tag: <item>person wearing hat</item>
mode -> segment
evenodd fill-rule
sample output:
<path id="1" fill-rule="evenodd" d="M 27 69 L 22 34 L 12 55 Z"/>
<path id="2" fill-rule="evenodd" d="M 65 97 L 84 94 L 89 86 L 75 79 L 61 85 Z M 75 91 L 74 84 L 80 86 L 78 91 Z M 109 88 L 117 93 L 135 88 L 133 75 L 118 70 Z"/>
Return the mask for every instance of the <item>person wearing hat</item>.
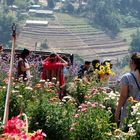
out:
<path id="1" fill-rule="evenodd" d="M 28 55 L 29 57 L 30 51 L 28 49 L 24 49 L 21 53 L 18 63 L 17 70 L 17 76 L 18 78 L 23 77 L 23 80 L 30 80 L 31 76 L 30 70 L 32 66 L 30 66 L 27 60 Z"/>

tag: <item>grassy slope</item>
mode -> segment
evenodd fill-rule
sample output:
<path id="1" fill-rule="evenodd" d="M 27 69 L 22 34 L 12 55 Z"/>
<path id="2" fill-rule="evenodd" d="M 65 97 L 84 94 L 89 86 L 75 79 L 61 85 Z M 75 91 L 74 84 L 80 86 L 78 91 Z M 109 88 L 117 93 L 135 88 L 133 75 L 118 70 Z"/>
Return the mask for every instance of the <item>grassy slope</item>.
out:
<path id="1" fill-rule="evenodd" d="M 122 28 L 120 33 L 119 34 L 123 39 L 127 39 L 125 40 L 130 44 L 132 40 L 132 39 L 131 35 L 135 33 L 138 29 L 140 29 L 140 27 L 138 28 Z"/>

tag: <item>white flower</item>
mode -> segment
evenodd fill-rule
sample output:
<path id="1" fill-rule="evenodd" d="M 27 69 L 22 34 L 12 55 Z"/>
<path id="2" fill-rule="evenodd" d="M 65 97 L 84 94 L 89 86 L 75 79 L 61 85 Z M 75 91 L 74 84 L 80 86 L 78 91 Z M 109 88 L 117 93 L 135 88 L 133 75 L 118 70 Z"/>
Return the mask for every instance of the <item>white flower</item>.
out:
<path id="1" fill-rule="evenodd" d="M 6 86 L 1 87 L 4 89 L 6 89 Z"/>
<path id="2" fill-rule="evenodd" d="M 22 98 L 23 96 L 22 95 L 18 95 L 17 97 Z"/>
<path id="3" fill-rule="evenodd" d="M 140 115 L 140 112 L 135 113 L 138 115 Z"/>
<path id="4" fill-rule="evenodd" d="M 19 86 L 15 86 L 15 89 L 19 89 L 20 87 Z"/>
<path id="5" fill-rule="evenodd" d="M 140 120 L 138 120 L 137 123 L 140 124 Z"/>
<path id="6" fill-rule="evenodd" d="M 45 83 L 45 80 L 41 80 L 38 82 L 42 83 Z"/>
<path id="7" fill-rule="evenodd" d="M 115 99 L 115 97 L 113 96 L 111 96 L 110 99 Z"/>
<path id="8" fill-rule="evenodd" d="M 139 120 L 138 116 L 137 118 L 136 116 L 136 120 Z"/>
<path id="9" fill-rule="evenodd" d="M 130 127 L 128 132 L 131 136 L 135 136 L 136 134 L 136 132 L 134 128 L 132 127 Z"/>
<path id="10" fill-rule="evenodd" d="M 72 97 L 68 95 L 69 96 L 64 96 L 63 99 L 72 99 Z"/>
<path id="11" fill-rule="evenodd" d="M 32 92 L 33 88 L 28 86 L 29 87 L 24 87 L 26 88 L 24 89 L 31 90 Z"/>
<path id="12" fill-rule="evenodd" d="M 80 109 L 83 107 L 81 106 L 77 107 Z"/>
<path id="13" fill-rule="evenodd" d="M 133 112 L 131 112 L 132 117 L 134 115 L 136 114 Z"/>
<path id="14" fill-rule="evenodd" d="M 87 105 L 91 105 L 91 101 L 90 103 L 88 100 Z"/>
<path id="15" fill-rule="evenodd" d="M 18 93 L 20 92 L 16 90 L 12 90 L 11 93 Z"/>
<path id="16" fill-rule="evenodd" d="M 128 124 L 128 127 L 132 127 L 132 124 Z"/>

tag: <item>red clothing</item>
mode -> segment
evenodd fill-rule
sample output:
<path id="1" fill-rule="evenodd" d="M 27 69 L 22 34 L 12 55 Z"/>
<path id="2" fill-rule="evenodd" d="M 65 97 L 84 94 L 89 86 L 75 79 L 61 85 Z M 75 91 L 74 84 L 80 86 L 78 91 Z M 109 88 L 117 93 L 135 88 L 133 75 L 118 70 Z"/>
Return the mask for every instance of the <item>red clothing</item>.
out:
<path id="1" fill-rule="evenodd" d="M 63 71 L 64 65 L 63 63 L 54 61 L 52 64 L 49 60 L 49 58 L 47 62 L 46 60 L 43 66 L 42 80 L 43 78 L 44 80 L 49 79 L 51 81 L 54 76 L 58 82 L 59 80 L 60 85 L 64 85 L 65 84 Z"/>

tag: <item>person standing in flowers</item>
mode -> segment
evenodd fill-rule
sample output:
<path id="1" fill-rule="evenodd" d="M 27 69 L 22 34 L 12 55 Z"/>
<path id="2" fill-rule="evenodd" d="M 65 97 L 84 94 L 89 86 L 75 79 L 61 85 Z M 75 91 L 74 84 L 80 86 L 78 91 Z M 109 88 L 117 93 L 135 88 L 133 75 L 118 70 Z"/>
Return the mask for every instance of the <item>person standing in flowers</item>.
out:
<path id="1" fill-rule="evenodd" d="M 128 103 L 128 98 L 131 97 L 135 100 L 140 101 L 140 53 L 136 53 L 132 54 L 130 61 L 130 66 L 131 72 L 124 74 L 121 79 L 121 84 L 120 95 L 117 107 L 115 114 L 115 118 L 116 122 L 120 122 L 120 127 L 123 127 L 123 124 L 126 117 L 128 117 L 127 115 L 128 109 L 127 111 Z"/>
<path id="2" fill-rule="evenodd" d="M 83 79 L 85 75 L 89 73 L 88 72 L 90 67 L 91 62 L 89 61 L 85 61 L 84 65 L 81 65 L 79 70 L 78 73 L 78 78 L 82 79 L 82 77 Z"/>
<path id="3" fill-rule="evenodd" d="M 56 80 L 57 82 L 58 80 L 60 87 L 60 91 L 59 96 L 61 100 L 63 96 L 64 85 L 65 87 L 64 71 L 63 73 L 64 69 L 64 66 L 66 66 L 69 64 L 57 54 L 52 53 L 47 59 L 45 59 L 43 66 L 42 79 L 45 80 L 49 79 L 49 81 L 53 81 L 52 80 L 55 76 Z"/>
<path id="4" fill-rule="evenodd" d="M 23 77 L 23 80 L 27 80 L 30 81 L 32 76 L 31 75 L 30 70 L 32 66 L 33 68 L 33 65 L 30 66 L 28 61 L 27 60 L 28 55 L 29 57 L 30 51 L 28 49 L 24 49 L 21 54 L 18 62 L 17 69 L 17 78 Z"/>

